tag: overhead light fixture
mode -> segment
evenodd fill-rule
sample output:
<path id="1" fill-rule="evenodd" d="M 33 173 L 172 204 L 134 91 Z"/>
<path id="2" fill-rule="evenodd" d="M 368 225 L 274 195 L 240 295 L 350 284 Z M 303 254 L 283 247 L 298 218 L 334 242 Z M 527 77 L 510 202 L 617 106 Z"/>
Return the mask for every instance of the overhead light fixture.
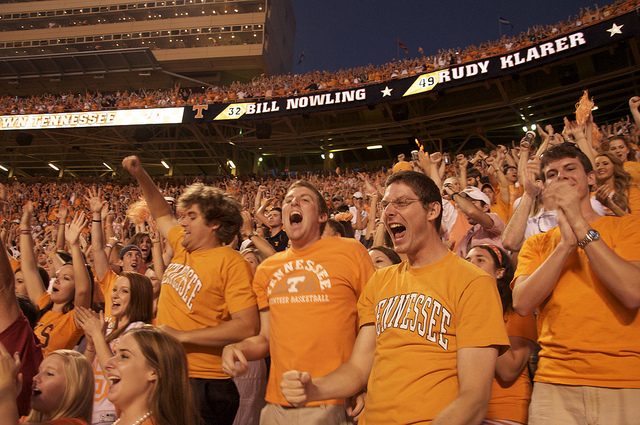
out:
<path id="1" fill-rule="evenodd" d="M 592 108 L 592 111 L 598 110 L 599 109 L 598 106 L 593 105 L 595 106 Z"/>
<path id="2" fill-rule="evenodd" d="M 236 167 L 236 166 L 232 160 L 228 160 L 228 166 L 229 164 L 230 168 L 235 169 Z"/>
<path id="3" fill-rule="evenodd" d="M 9 171 L 7 168 L 1 165 L 0 164 L 0 169 L 2 169 L 4 171 Z"/>
<path id="4" fill-rule="evenodd" d="M 48 163 L 49 166 L 53 169 L 57 171 L 59 171 L 59 168 L 55 165 L 51 163 Z"/>
<path id="5" fill-rule="evenodd" d="M 110 170 L 112 170 L 112 168 L 105 162 L 103 162 L 103 165 Z"/>
<path id="6" fill-rule="evenodd" d="M 162 159 L 161 163 L 166 169 L 170 169 L 170 166 L 163 160 Z"/>
<path id="7" fill-rule="evenodd" d="M 259 157 L 258 160 L 258 162 L 262 162 L 263 161 L 263 157 Z"/>
<path id="8" fill-rule="evenodd" d="M 536 124 L 532 124 L 531 129 L 533 131 L 535 131 L 537 129 L 537 125 Z"/>
<path id="9" fill-rule="evenodd" d="M 325 154 L 321 154 L 321 157 L 324 161 L 325 157 Z"/>
<path id="10" fill-rule="evenodd" d="M 522 129 L 524 132 L 530 131 L 529 130 L 527 126 L 523 126 Z"/>
<path id="11" fill-rule="evenodd" d="M 332 159 L 333 159 L 334 156 L 332 152 L 329 153 L 329 158 Z"/>
<path id="12" fill-rule="evenodd" d="M 369 147 L 368 145 L 366 149 L 369 150 L 381 149 L 384 147 L 381 145 L 370 145 Z"/>

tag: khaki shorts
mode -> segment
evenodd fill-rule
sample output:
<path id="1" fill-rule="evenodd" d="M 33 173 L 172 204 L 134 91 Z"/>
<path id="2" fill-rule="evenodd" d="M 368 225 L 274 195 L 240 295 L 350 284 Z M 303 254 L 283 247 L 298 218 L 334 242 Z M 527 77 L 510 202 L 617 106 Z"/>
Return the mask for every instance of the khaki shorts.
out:
<path id="1" fill-rule="evenodd" d="M 625 389 L 584 386 L 573 386 L 535 382 L 533 387 L 532 398 L 529 409 L 529 425 L 632 425 L 640 425 L 640 389 Z"/>
<path id="2" fill-rule="evenodd" d="M 288 407 L 268 403 L 262 410 L 260 417 L 260 425 L 347 425 L 353 422 L 347 421 L 345 409 L 344 405 L 325 405 L 309 407 L 302 407 L 298 408 Z"/>

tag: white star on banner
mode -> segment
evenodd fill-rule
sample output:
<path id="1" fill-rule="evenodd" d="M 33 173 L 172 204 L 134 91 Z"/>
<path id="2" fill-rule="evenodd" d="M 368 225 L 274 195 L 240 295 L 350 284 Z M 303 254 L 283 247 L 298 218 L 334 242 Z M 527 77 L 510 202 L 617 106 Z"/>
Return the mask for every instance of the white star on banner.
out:
<path id="1" fill-rule="evenodd" d="M 611 29 L 605 30 L 611 33 L 610 37 L 612 37 L 616 34 L 622 34 L 621 29 L 624 25 L 625 24 L 618 26 L 618 25 L 614 23 Z"/>
<path id="2" fill-rule="evenodd" d="M 388 86 L 385 86 L 385 89 L 380 92 L 383 94 L 383 97 L 390 96 L 391 96 L 391 91 L 394 89 L 389 89 Z"/>

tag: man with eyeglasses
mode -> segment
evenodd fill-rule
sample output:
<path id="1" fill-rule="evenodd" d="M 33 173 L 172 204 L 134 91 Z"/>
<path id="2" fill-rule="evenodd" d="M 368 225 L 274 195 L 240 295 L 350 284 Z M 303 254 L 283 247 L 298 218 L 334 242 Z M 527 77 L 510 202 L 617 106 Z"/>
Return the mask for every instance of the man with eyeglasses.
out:
<path id="1" fill-rule="evenodd" d="M 577 423 L 620 424 L 638 423 L 640 413 L 640 313 L 640 220 L 631 215 L 620 217 L 599 216 L 590 204 L 590 187 L 596 180 L 589 157 L 572 145 L 556 145 L 545 152 L 540 165 L 546 204 L 557 212 L 558 227 L 526 239 L 520 252 L 513 286 L 513 308 L 519 315 L 526 315 L 538 309 L 539 344 L 541 348 L 529 412 L 529 425 Z"/>
<path id="2" fill-rule="evenodd" d="M 284 374 L 282 384 L 283 394 L 292 405 L 300 406 L 318 399 L 350 396 L 367 383 L 366 406 L 361 424 L 403 423 L 462 424 L 479 424 L 484 417 L 488 404 L 497 356 L 508 348 L 509 343 L 502 315 L 500 300 L 495 283 L 490 277 L 446 248 L 439 235 L 442 212 L 442 199 L 438 188 L 430 178 L 419 172 L 405 171 L 393 174 L 387 179 L 382 218 L 393 240 L 396 251 L 407 256 L 407 261 L 377 271 L 365 288 L 358 305 L 360 331 L 349 360 L 330 374 L 323 376 L 312 376 L 305 371 L 290 370 Z"/>

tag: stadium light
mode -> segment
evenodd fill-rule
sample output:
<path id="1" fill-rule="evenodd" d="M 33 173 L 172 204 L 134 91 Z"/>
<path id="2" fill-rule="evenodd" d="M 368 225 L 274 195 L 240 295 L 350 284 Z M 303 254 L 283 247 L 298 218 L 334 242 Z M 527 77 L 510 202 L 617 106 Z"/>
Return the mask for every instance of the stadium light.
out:
<path id="1" fill-rule="evenodd" d="M 59 168 L 55 165 L 51 163 L 47 164 L 53 169 L 57 171 L 59 171 Z"/>
<path id="2" fill-rule="evenodd" d="M 1 165 L 0 164 L 0 169 L 2 169 L 4 171 L 9 171 L 7 168 Z"/>
<path id="3" fill-rule="evenodd" d="M 381 145 L 370 145 L 369 147 L 368 145 L 366 149 L 369 150 L 381 149 L 384 147 Z"/>
<path id="4" fill-rule="evenodd" d="M 163 160 L 162 159 L 161 163 L 166 169 L 170 169 L 170 166 Z"/>

